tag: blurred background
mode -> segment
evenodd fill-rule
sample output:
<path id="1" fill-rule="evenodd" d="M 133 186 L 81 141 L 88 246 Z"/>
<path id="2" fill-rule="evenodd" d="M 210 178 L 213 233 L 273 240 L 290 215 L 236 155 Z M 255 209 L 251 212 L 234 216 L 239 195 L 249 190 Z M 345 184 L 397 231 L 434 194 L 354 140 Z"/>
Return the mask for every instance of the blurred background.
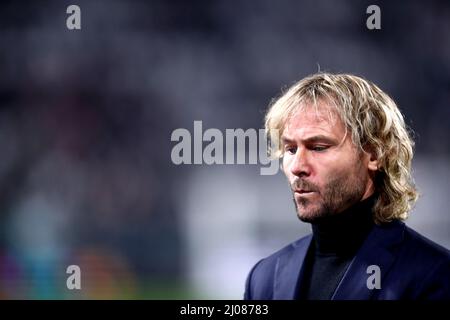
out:
<path id="1" fill-rule="evenodd" d="M 309 226 L 297 221 L 288 186 L 281 173 L 273 176 L 260 176 L 260 165 L 173 165 L 170 155 L 175 144 L 170 138 L 174 129 L 185 128 L 192 132 L 194 119 L 203 121 L 204 130 L 208 128 L 262 128 L 264 112 L 271 99 L 297 80 L 317 71 L 354 73 L 373 81 L 395 99 L 415 133 L 416 147 L 414 175 L 422 196 L 407 223 L 428 237 L 446 247 L 450 248 L 450 142 L 450 3 L 446 1 L 285 1 L 254 0 L 242 1 L 54 1 L 1 1 L 0 13 L 0 299 L 242 299 L 246 274 L 258 260 L 310 231 Z M 80 265 L 82 290 L 68 290 L 66 268 L 71 264 Z M 81 9 L 81 30 L 68 30 L 66 7 L 76 3 Z M 368 30 L 366 8 L 375 3 L 381 8 L 381 30 Z"/>

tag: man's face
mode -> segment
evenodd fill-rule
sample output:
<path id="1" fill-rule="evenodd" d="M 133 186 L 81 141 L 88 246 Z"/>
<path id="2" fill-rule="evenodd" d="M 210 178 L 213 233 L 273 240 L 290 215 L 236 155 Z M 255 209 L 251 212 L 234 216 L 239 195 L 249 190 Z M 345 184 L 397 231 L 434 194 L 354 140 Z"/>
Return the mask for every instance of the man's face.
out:
<path id="1" fill-rule="evenodd" d="M 283 168 L 293 192 L 294 201 L 299 219 L 306 222 L 313 222 L 321 218 L 341 212 L 352 205 L 370 196 L 373 192 L 373 182 L 369 174 L 370 170 L 376 169 L 376 161 L 370 159 L 370 154 L 358 150 L 351 140 L 350 133 L 346 134 L 345 127 L 337 114 L 330 120 L 329 113 L 330 108 L 326 102 L 320 102 L 317 110 L 307 105 L 289 119 L 283 132 L 281 142 L 283 150 Z"/>

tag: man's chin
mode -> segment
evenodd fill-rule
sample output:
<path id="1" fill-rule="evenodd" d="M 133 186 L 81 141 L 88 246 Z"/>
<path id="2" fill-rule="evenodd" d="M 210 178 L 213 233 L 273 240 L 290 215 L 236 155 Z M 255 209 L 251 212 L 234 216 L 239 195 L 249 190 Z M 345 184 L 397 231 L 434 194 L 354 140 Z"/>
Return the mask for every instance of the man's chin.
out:
<path id="1" fill-rule="evenodd" d="M 320 212 L 313 212 L 309 211 L 307 212 L 305 211 L 301 212 L 297 211 L 297 216 L 300 221 L 307 223 L 313 223 L 319 220 L 325 216 L 327 215 Z"/>
<path id="2" fill-rule="evenodd" d="M 319 202 L 315 202 L 307 201 L 297 202 L 294 196 L 294 201 L 295 207 L 297 214 L 298 219 L 304 222 L 309 223 L 313 223 L 327 215 L 322 204 Z"/>
<path id="3" fill-rule="evenodd" d="M 318 217 L 314 216 L 315 215 L 311 215 L 299 214 L 298 212 L 297 216 L 300 221 L 307 223 L 314 223 L 316 221 Z"/>

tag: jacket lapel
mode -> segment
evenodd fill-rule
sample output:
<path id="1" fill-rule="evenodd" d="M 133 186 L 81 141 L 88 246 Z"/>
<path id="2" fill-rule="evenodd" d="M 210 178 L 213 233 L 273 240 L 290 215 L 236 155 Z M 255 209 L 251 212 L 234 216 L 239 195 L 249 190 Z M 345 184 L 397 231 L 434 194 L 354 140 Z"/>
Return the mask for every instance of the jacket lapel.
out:
<path id="1" fill-rule="evenodd" d="M 275 273 L 274 290 L 273 299 L 278 300 L 288 300 L 295 299 L 296 292 L 298 281 L 302 279 L 301 275 L 304 271 L 303 264 L 313 235 L 309 235 L 301 241 L 293 244 L 294 248 L 290 254 L 278 258 L 276 265 Z"/>
<path id="2" fill-rule="evenodd" d="M 381 226 L 375 226 L 349 266 L 331 298 L 333 300 L 368 300 L 376 291 L 383 290 L 383 282 L 395 258 L 393 251 L 393 247 L 398 243 L 402 241 L 405 227 L 404 223 L 397 221 Z M 370 290 L 367 286 L 367 279 L 371 275 L 367 273 L 367 267 L 371 265 L 375 265 L 380 267 L 381 279 L 381 289 L 374 289 Z"/>

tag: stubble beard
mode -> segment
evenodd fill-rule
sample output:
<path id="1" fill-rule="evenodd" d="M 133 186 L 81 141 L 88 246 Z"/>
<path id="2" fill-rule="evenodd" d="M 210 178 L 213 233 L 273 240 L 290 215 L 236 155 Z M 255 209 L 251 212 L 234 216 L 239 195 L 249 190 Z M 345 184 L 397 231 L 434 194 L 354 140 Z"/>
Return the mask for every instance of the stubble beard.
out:
<path id="1" fill-rule="evenodd" d="M 364 178 L 353 175 L 349 177 L 347 173 L 333 177 L 321 191 L 317 186 L 305 181 L 297 181 L 296 184 L 299 185 L 306 186 L 306 189 L 316 191 L 319 197 L 319 200 L 313 200 L 306 197 L 301 197 L 297 200 L 293 198 L 298 218 L 303 222 L 312 223 L 316 222 L 321 219 L 340 213 L 362 199 L 365 191 L 365 186 L 366 182 Z"/>

